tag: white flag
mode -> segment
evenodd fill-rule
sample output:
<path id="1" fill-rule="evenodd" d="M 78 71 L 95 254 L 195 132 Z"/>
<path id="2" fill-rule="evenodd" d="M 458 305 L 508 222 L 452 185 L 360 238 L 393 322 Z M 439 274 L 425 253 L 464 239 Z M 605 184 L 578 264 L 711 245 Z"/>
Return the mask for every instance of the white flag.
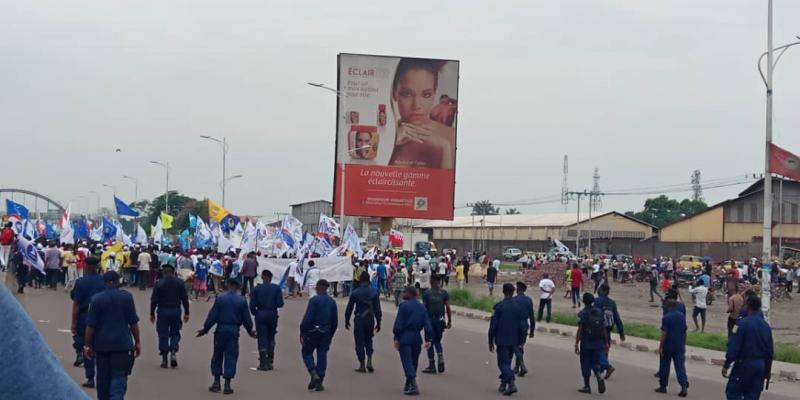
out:
<path id="1" fill-rule="evenodd" d="M 39 271 L 44 274 L 44 267 L 45 269 L 44 261 L 40 255 L 35 245 L 32 241 L 29 241 L 24 237 L 20 235 L 17 242 L 18 250 L 23 256 L 25 263 L 35 268 Z"/>
<path id="2" fill-rule="evenodd" d="M 163 228 L 161 220 L 161 218 L 157 218 L 157 220 L 156 224 L 153 228 L 151 233 L 153 240 L 154 243 L 160 246 L 162 245 L 163 236 L 164 236 Z"/>
<path id="3" fill-rule="evenodd" d="M 70 221 L 70 217 L 71 203 L 70 203 L 64 213 L 61 219 L 61 231 L 59 241 L 64 244 L 74 244 L 74 231 L 72 225 Z"/>
<path id="4" fill-rule="evenodd" d="M 319 227 L 318 229 L 320 233 L 331 236 L 336 237 L 340 237 L 340 226 L 334 219 L 327 216 L 323 214 L 320 214 Z"/>
<path id="5" fill-rule="evenodd" d="M 142 245 L 147 245 L 148 243 L 148 237 L 145 231 L 141 225 L 142 224 L 137 224 L 136 231 L 136 242 Z"/>

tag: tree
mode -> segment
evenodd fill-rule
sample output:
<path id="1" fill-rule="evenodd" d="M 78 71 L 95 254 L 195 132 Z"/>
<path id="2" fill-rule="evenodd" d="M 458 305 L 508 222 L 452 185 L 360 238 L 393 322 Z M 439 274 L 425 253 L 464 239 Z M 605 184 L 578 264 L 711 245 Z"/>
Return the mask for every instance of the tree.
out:
<path id="1" fill-rule="evenodd" d="M 208 219 L 208 202 L 205 200 L 199 200 L 180 194 L 176 191 L 169 191 L 169 197 L 170 215 L 174 216 L 173 226 L 170 231 L 175 232 L 179 232 L 188 227 L 188 214 L 191 213 L 197 215 L 206 220 Z M 165 195 L 160 195 L 149 202 L 143 201 L 134 204 L 146 203 L 146 212 L 141 214 L 141 222 L 143 227 L 148 231 L 150 226 L 155 225 L 160 215 L 165 209 Z"/>
<path id="2" fill-rule="evenodd" d="M 498 215 L 500 212 L 500 208 L 495 208 L 491 202 L 487 200 L 483 200 L 469 205 L 472 207 L 472 211 L 471 215 Z"/>
<path id="3" fill-rule="evenodd" d="M 521 214 L 521 212 L 515 208 L 508 208 L 507 210 L 506 208 L 505 214 L 510 215 L 516 215 Z"/>
<path id="4" fill-rule="evenodd" d="M 656 226 L 661 227 L 682 218 L 688 217 L 704 210 L 709 207 L 701 200 L 695 200 L 685 199 L 679 202 L 677 200 L 668 198 L 665 194 L 658 197 L 647 199 L 644 204 L 644 209 L 640 212 L 634 212 L 630 211 L 625 214 Z"/>

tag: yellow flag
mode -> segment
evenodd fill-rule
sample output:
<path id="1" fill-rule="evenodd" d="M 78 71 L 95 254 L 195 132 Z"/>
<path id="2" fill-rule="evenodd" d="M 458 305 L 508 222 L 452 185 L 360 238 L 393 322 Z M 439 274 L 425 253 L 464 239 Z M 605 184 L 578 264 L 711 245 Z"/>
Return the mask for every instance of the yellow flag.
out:
<path id="1" fill-rule="evenodd" d="M 208 202 L 208 206 L 209 218 L 215 222 L 219 222 L 226 217 L 229 213 L 223 206 L 209 198 Z"/>
<path id="2" fill-rule="evenodd" d="M 117 242 L 105 250 L 101 255 L 101 270 L 105 273 L 106 263 L 110 253 L 118 253 L 122 251 L 123 247 L 123 242 Z"/>
<path id="3" fill-rule="evenodd" d="M 164 212 L 161 212 L 161 216 L 160 216 L 162 224 L 162 228 L 165 229 L 170 229 L 172 226 L 173 221 L 174 217 Z"/>

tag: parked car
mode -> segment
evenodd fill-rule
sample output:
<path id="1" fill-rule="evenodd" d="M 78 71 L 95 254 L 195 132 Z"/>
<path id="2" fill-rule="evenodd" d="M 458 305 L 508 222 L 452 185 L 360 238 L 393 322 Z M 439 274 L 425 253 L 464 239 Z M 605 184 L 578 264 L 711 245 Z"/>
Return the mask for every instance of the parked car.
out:
<path id="1" fill-rule="evenodd" d="M 522 257 L 522 252 L 520 249 L 516 248 L 506 248 L 503 253 L 503 259 L 516 261 L 520 258 Z"/>

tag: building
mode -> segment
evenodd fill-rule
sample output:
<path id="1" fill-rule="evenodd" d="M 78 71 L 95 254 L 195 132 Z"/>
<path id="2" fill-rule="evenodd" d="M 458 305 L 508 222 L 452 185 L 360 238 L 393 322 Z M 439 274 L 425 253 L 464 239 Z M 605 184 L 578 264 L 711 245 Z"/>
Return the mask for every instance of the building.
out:
<path id="1" fill-rule="evenodd" d="M 743 191 L 735 198 L 716 204 L 697 214 L 676 221 L 662 227 L 660 231 L 660 241 L 665 242 L 704 243 L 724 243 L 732 245 L 743 246 L 757 243 L 756 248 L 760 249 L 763 233 L 763 180 L 760 180 Z M 800 244 L 800 182 L 776 178 L 772 179 L 774 198 L 772 216 L 772 244 Z M 756 256 L 760 254 L 759 250 L 750 255 Z"/>
<path id="2" fill-rule="evenodd" d="M 656 227 L 624 214 L 613 211 L 600 214 L 591 218 L 584 213 L 579 220 L 577 214 L 533 214 L 470 216 L 455 217 L 453 221 L 431 221 L 415 225 L 415 229 L 430 234 L 439 249 L 449 248 L 477 252 L 486 251 L 497 255 L 508 247 L 515 247 L 525 251 L 545 252 L 549 250 L 553 239 L 561 240 L 575 252 L 578 243 L 584 251 L 588 250 L 590 231 L 592 240 L 592 249 L 594 253 L 617 253 L 628 252 L 630 242 L 637 242 L 653 237 L 657 231 Z"/>
<path id="3" fill-rule="evenodd" d="M 332 202 L 324 200 L 312 201 L 294 204 L 290 205 L 291 209 L 291 215 L 298 219 L 303 225 L 303 232 L 314 233 L 318 231 L 320 215 L 323 214 L 330 217 L 335 217 L 334 213 L 332 209 Z M 365 239 L 367 243 L 377 243 L 379 237 L 380 219 L 376 218 L 367 218 L 363 217 L 345 216 L 345 226 L 350 223 L 357 232 L 360 238 Z"/>

